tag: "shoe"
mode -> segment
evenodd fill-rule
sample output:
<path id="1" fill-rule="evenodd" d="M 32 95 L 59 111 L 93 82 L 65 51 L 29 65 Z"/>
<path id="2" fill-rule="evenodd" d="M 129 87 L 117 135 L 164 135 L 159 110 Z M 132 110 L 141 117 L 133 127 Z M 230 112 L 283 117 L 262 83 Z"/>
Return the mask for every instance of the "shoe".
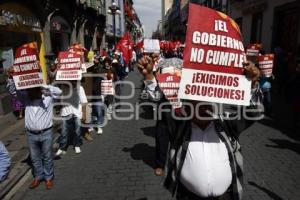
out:
<path id="1" fill-rule="evenodd" d="M 46 189 L 52 189 L 53 187 L 53 180 L 46 180 L 45 185 L 46 185 Z"/>
<path id="2" fill-rule="evenodd" d="M 161 168 L 157 168 L 154 170 L 154 174 L 157 176 L 162 176 L 163 174 L 163 169 Z"/>
<path id="3" fill-rule="evenodd" d="M 81 152 L 81 151 L 80 147 L 75 147 L 75 152 L 76 154 L 80 154 Z"/>
<path id="4" fill-rule="evenodd" d="M 88 130 L 88 131 L 91 135 L 94 131 L 94 128 L 92 127 L 91 126 Z"/>
<path id="5" fill-rule="evenodd" d="M 103 129 L 100 127 L 98 127 L 97 134 L 99 135 L 103 134 Z"/>
<path id="6" fill-rule="evenodd" d="M 93 141 L 93 139 L 90 133 L 85 133 L 84 138 L 85 139 L 88 141 Z"/>
<path id="7" fill-rule="evenodd" d="M 112 118 L 111 114 L 108 114 L 107 117 L 108 120 L 112 120 Z"/>
<path id="8" fill-rule="evenodd" d="M 29 188 L 32 189 L 33 189 L 39 186 L 40 182 L 39 180 L 35 179 L 34 179 L 30 185 Z"/>
<path id="9" fill-rule="evenodd" d="M 56 153 L 56 156 L 65 155 L 66 153 L 66 151 L 59 149 L 58 150 Z"/>

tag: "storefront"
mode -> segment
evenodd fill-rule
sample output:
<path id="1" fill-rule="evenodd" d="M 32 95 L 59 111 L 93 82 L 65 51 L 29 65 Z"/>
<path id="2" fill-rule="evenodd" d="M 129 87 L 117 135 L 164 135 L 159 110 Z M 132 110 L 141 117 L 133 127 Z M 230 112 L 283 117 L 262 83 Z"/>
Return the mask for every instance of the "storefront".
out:
<path id="1" fill-rule="evenodd" d="M 26 7 L 16 3 L 6 3 L 4 4 L 0 4 L 0 61 L 0 115 L 4 113 L 10 112 L 10 106 L 5 87 L 6 85 L 6 78 L 5 73 L 8 67 L 12 66 L 14 59 L 14 53 L 16 49 L 23 44 L 36 41 L 38 44 L 38 46 L 41 46 L 42 40 L 41 29 L 41 25 L 39 19 Z"/>

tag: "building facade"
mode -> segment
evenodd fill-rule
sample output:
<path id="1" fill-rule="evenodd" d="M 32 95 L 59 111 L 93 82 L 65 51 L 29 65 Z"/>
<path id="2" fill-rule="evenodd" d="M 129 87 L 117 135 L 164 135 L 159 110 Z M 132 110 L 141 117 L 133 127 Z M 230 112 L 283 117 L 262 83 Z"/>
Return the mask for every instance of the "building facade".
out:
<path id="1" fill-rule="evenodd" d="M 188 7 L 189 3 L 193 3 L 205 6 L 216 10 L 221 11 L 226 13 L 229 8 L 228 5 L 228 0 L 174 0 L 171 7 L 167 12 L 164 17 L 163 28 L 163 35 L 166 40 L 179 40 L 183 42 L 184 42 L 185 38 L 186 28 L 188 16 Z"/>
<path id="2" fill-rule="evenodd" d="M 280 48 L 288 55 L 287 60 L 288 60 L 287 67 L 290 74 L 294 72 L 296 66 L 300 61 L 300 1 L 292 0 L 245 0 L 243 1 L 231 1 L 230 6 L 229 14 L 239 25 L 242 31 L 244 41 L 245 45 L 252 43 L 261 43 L 264 51 L 273 53 L 275 48 Z"/>
<path id="3" fill-rule="evenodd" d="M 102 10 L 103 5 L 103 1 L 99 0 L 13 0 L 1 0 L 0 3 L 0 88 L 0 115 L 11 112 L 9 97 L 5 89 L 6 81 L 6 77 L 5 73 L 8 67 L 12 66 L 14 59 L 14 51 L 20 46 L 26 43 L 33 42 L 37 42 L 39 50 L 40 61 L 44 74 L 47 70 L 47 67 L 53 59 L 57 56 L 58 52 L 66 50 L 70 44 L 77 43 L 81 43 L 85 48 L 90 49 L 96 48 L 100 46 L 103 33 L 105 26 L 105 16 Z"/>

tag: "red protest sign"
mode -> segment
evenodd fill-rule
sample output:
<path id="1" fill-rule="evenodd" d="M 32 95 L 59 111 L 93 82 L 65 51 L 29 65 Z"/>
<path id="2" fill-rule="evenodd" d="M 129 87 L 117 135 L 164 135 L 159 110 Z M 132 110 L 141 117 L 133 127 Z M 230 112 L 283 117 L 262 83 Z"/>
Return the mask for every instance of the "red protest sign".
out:
<path id="1" fill-rule="evenodd" d="M 38 53 L 36 48 L 31 48 L 31 47 L 27 45 L 23 45 L 16 50 L 16 54 L 13 66 L 13 77 L 16 87 L 17 90 L 30 88 L 42 86 L 44 82 L 43 79 L 41 69 L 39 63 L 38 57 Z"/>
<path id="2" fill-rule="evenodd" d="M 167 73 L 163 74 L 157 74 L 156 77 L 157 80 L 160 88 L 164 94 L 166 98 L 167 98 L 174 109 L 182 107 L 181 106 L 181 102 L 178 98 L 178 95 L 179 85 L 181 77 L 179 76 Z"/>
<path id="3" fill-rule="evenodd" d="M 114 95 L 114 89 L 112 80 L 102 80 L 101 83 L 101 94 L 104 95 Z"/>
<path id="4" fill-rule="evenodd" d="M 81 71 L 82 60 L 81 56 L 79 54 L 66 51 L 62 52 L 60 52 L 58 58 L 58 72 L 57 70 L 56 80 L 81 80 L 82 76 L 82 69 Z"/>
<path id="5" fill-rule="evenodd" d="M 246 60 L 246 57 L 239 27 L 231 18 L 224 14 L 211 9 L 194 4 L 190 4 L 189 9 L 189 15 L 184 54 L 184 60 L 179 92 L 179 99 L 186 99 L 240 105 L 249 105 L 250 101 L 251 82 L 247 80 L 243 73 L 243 64 Z"/>
<path id="6" fill-rule="evenodd" d="M 272 76 L 273 64 L 274 58 L 274 54 L 264 54 L 266 55 L 258 56 L 259 69 L 260 68 L 262 75 L 264 75 L 266 77 L 270 77 Z"/>
<path id="7" fill-rule="evenodd" d="M 250 44 L 247 46 L 246 55 L 249 56 L 255 56 L 255 57 L 259 55 L 259 51 L 261 50 L 262 46 L 261 44 Z"/>

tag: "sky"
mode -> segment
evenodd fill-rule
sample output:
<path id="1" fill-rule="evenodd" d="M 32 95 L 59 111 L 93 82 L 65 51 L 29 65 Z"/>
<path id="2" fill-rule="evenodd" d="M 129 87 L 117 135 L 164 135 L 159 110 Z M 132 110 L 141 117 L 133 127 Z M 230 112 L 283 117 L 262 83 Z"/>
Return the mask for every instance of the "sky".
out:
<path id="1" fill-rule="evenodd" d="M 157 29 L 158 21 L 161 20 L 161 0 L 133 0 L 134 4 L 133 5 L 142 23 L 144 24 L 145 28 L 146 37 L 150 37 L 149 38 L 152 36 L 152 32 L 156 30 Z"/>

